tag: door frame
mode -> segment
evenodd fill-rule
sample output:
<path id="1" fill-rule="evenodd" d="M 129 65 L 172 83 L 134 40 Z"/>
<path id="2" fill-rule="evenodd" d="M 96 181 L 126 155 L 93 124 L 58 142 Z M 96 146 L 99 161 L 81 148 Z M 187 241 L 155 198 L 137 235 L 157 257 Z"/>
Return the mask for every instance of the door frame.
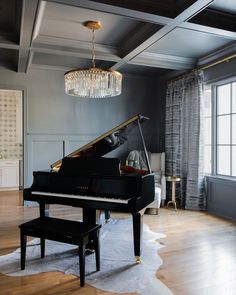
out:
<path id="1" fill-rule="evenodd" d="M 23 149 L 22 158 L 22 182 L 21 186 L 23 187 L 18 186 L 20 190 L 24 188 L 25 178 L 26 180 L 26 174 L 25 167 L 27 167 L 26 163 L 27 161 L 27 156 L 26 137 L 28 128 L 27 119 L 27 89 L 24 87 L 16 85 L 14 85 L 0 84 L 0 90 L 18 91 L 22 92 L 22 138 L 22 151 Z"/>

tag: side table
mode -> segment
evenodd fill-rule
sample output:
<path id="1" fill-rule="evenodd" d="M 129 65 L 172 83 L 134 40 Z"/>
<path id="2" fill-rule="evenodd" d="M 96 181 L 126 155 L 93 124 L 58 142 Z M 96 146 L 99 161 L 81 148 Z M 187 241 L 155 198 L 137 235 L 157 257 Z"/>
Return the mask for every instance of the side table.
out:
<path id="1" fill-rule="evenodd" d="M 172 195 L 171 202 L 170 200 L 167 204 L 167 209 L 171 203 L 172 205 L 173 203 L 175 210 L 177 210 L 176 201 L 175 194 L 176 186 L 176 182 L 178 182 L 182 179 L 178 176 L 167 176 L 166 179 L 167 181 L 172 182 Z"/>

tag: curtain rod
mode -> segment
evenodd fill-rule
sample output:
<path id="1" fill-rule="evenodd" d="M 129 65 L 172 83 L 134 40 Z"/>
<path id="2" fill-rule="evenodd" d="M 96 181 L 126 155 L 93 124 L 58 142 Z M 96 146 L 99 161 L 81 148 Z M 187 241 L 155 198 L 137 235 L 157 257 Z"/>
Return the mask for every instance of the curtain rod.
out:
<path id="1" fill-rule="evenodd" d="M 234 58 L 236 58 L 236 54 L 233 54 L 233 55 L 226 57 L 220 60 L 214 62 L 208 65 L 204 66 L 194 69 L 193 68 L 190 72 L 180 75 L 173 79 L 170 79 L 170 81 L 175 81 L 189 74 L 189 73 L 193 73 L 197 71 L 204 70 L 212 67 L 224 62 L 228 62 L 230 60 Z"/>

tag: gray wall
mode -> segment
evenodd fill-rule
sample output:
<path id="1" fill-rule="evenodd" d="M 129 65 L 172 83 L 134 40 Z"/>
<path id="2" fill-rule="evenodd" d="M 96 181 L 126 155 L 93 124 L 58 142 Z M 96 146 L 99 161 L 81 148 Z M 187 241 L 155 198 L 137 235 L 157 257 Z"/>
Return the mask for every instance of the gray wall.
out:
<path id="1" fill-rule="evenodd" d="M 236 220 L 236 180 L 232 180 L 219 177 L 208 177 L 207 208 L 208 212 L 224 217 Z M 236 75 L 236 61 L 235 59 L 228 62 L 223 63 L 206 70 L 204 74 L 206 83 L 211 83 L 231 77 Z"/>
<path id="2" fill-rule="evenodd" d="M 204 71 L 204 79 L 206 83 L 211 83 L 231 77 L 235 75 L 236 75 L 236 59 L 235 59 L 230 60 L 230 61 L 219 64 Z"/>
<path id="3" fill-rule="evenodd" d="M 211 213 L 227 218 L 234 220 L 236 220 L 236 181 L 234 181 L 227 179 L 216 177 L 207 177 L 207 204 L 208 212 Z"/>
<path id="4" fill-rule="evenodd" d="M 161 151 L 163 148 L 163 140 L 159 138 L 163 128 L 162 113 L 159 109 L 163 105 L 159 102 L 157 85 L 155 80 L 149 78 L 129 76 L 124 78 L 122 95 L 113 98 L 105 99 L 81 99 L 68 96 L 64 94 L 64 89 L 63 72 L 50 70 L 43 70 L 33 69 L 26 74 L 5 70 L 0 70 L 0 88 L 11 89 L 22 89 L 24 94 L 24 186 L 27 187 L 32 183 L 32 171 L 42 169 L 48 169 L 53 162 L 63 157 L 63 143 L 64 141 L 66 154 L 89 142 L 91 140 L 125 120 L 134 115 L 141 114 L 150 117 L 150 121 L 144 123 L 143 130 L 148 149 L 152 151 Z M 137 129 L 131 136 L 130 140 L 123 146 L 119 152 L 122 157 L 126 156 L 129 150 L 134 149 L 141 148 Z"/>

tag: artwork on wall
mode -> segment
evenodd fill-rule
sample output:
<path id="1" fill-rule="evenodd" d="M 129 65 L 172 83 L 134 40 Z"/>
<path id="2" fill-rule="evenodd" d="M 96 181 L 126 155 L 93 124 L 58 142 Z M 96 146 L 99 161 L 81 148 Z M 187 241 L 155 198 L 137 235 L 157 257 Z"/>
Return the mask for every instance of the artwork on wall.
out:
<path id="1" fill-rule="evenodd" d="M 22 91 L 10 90 L 0 90 L 0 159 L 17 159 L 21 160 L 23 157 L 22 134 Z"/>

